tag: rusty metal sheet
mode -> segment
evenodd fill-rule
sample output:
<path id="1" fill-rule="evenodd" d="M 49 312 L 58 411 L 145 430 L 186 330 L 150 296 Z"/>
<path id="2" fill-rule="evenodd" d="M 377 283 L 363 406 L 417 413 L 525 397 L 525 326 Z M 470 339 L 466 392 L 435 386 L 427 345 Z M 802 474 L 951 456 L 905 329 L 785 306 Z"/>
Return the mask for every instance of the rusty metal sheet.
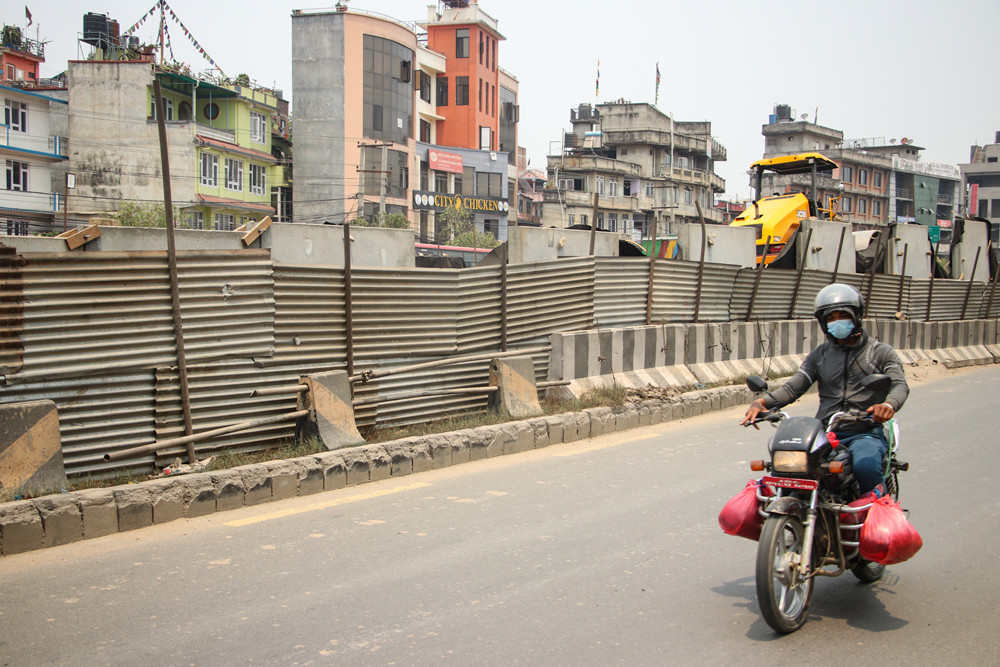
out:
<path id="1" fill-rule="evenodd" d="M 23 288 L 23 259 L 16 253 L 15 249 L 0 245 L 0 375 L 16 374 L 23 366 L 24 297 Z"/>
<path id="2" fill-rule="evenodd" d="M 603 329 L 617 327 L 633 326 L 645 324 L 648 287 L 649 265 L 648 259 L 638 258 L 609 258 L 597 257 L 595 261 L 594 296 L 594 325 Z"/>
<path id="3" fill-rule="evenodd" d="M 7 383 L 62 377 L 73 377 L 122 372 L 176 363 L 166 253 L 158 252 L 100 253 L 24 253 L 24 362 L 22 370 L 5 376 Z M 222 358 L 272 354 L 273 346 L 274 300 L 268 250 L 192 251 L 178 253 L 179 282 L 187 358 L 190 363 Z"/>

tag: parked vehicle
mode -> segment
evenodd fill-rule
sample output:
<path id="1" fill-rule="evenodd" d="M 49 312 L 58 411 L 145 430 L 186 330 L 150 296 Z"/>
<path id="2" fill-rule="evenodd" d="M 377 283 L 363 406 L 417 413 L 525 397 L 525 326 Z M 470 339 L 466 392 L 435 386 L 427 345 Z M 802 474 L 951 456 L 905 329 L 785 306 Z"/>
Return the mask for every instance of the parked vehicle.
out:
<path id="1" fill-rule="evenodd" d="M 755 228 L 757 263 L 763 262 L 776 268 L 795 268 L 794 242 L 802 222 L 809 218 L 828 220 L 834 219 L 836 212 L 832 204 L 827 209 L 821 206 L 817 182 L 818 172 L 830 172 L 839 165 L 819 153 L 804 153 L 759 160 L 751 165 L 754 177 L 756 201 L 732 222 L 730 226 L 746 226 Z M 808 194 L 796 192 L 763 196 L 763 174 L 768 171 L 783 175 L 811 174 L 811 189 Z"/>
<path id="2" fill-rule="evenodd" d="M 763 519 L 756 559 L 756 591 L 761 613 L 768 625 L 778 632 L 787 633 L 797 630 L 805 621 L 816 578 L 820 576 L 838 576 L 848 571 L 867 584 L 879 580 L 886 569 L 884 564 L 866 559 L 860 537 L 870 510 L 878 502 L 879 494 L 870 493 L 860 497 L 851 469 L 850 452 L 839 444 L 831 433 L 836 425 L 870 419 L 872 415 L 859 411 L 836 413 L 825 427 L 819 420 L 809 417 L 792 417 L 777 409 L 761 415 L 755 422 L 766 421 L 777 427 L 769 445 L 770 460 L 752 462 L 752 469 L 770 473 L 761 479 L 756 492 L 759 511 Z M 884 461 L 885 495 L 898 502 L 898 472 L 908 470 L 908 464 L 897 459 L 899 436 L 896 421 L 892 419 L 885 424 L 890 445 Z M 864 379 L 865 387 L 877 391 L 886 391 L 891 381 L 886 375 L 870 375 Z M 767 392 L 767 382 L 756 376 L 750 376 L 746 384 L 755 391 Z M 920 546 L 918 535 L 915 544 L 901 545 L 915 553 Z M 885 505 L 899 507 L 886 498 Z"/>

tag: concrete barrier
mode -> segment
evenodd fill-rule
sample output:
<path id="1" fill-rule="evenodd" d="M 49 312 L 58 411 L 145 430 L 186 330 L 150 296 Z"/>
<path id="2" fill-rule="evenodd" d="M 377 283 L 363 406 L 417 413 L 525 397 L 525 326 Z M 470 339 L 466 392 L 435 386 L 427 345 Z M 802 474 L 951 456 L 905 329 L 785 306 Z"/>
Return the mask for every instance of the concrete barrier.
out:
<path id="1" fill-rule="evenodd" d="M 492 394 L 489 401 L 489 406 L 496 409 L 505 417 L 515 419 L 523 419 L 538 416 L 543 412 L 538 400 L 538 391 L 535 383 L 534 362 L 529 355 L 493 359 L 490 366 L 490 386 L 497 387 L 497 391 Z"/>
<path id="2" fill-rule="evenodd" d="M 299 383 L 308 386 L 308 391 L 299 394 L 299 409 L 310 409 L 309 417 L 297 427 L 297 437 L 317 437 L 330 450 L 358 445 L 364 442 L 357 428 L 354 416 L 350 383 L 346 371 L 332 371 L 302 377 Z"/>
<path id="3" fill-rule="evenodd" d="M 0 488 L 7 490 L 22 490 L 25 495 L 52 492 L 66 487 L 67 481 L 64 469 L 57 408 L 52 400 L 26 402 L 0 404 Z"/>

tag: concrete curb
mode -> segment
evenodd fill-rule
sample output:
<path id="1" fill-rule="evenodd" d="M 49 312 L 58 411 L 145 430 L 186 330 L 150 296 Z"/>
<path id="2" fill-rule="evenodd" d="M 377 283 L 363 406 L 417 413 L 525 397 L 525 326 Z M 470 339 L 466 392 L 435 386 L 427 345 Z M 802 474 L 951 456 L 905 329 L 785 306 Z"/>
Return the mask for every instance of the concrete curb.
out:
<path id="1" fill-rule="evenodd" d="M 296 459 L 260 463 L 233 469 L 162 478 L 141 483 L 80 491 L 0 504 L 0 554 L 5 556 L 243 507 L 424 472 L 480 459 L 513 454 L 561 443 L 572 443 L 594 437 L 749 404 L 753 394 L 743 386 L 726 386 L 683 394 L 670 400 L 651 400 L 614 408 L 604 407 L 553 416 L 532 418 L 491 426 L 335 450 Z"/>

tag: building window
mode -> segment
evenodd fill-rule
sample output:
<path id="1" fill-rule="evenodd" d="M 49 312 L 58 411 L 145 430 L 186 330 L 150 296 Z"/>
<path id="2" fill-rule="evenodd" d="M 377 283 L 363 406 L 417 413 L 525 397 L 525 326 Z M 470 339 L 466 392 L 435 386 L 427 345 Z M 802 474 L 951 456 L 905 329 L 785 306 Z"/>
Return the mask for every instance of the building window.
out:
<path id="1" fill-rule="evenodd" d="M 200 183 L 205 186 L 214 187 L 218 187 L 218 156 L 207 153 L 201 153 L 201 168 Z"/>
<path id="2" fill-rule="evenodd" d="M 689 188 L 685 188 L 685 192 L 684 203 L 688 205 L 693 204 L 693 191 Z"/>
<path id="3" fill-rule="evenodd" d="M 608 231 L 614 232 L 618 232 L 618 227 L 617 214 L 613 213 L 609 213 L 608 218 Z"/>
<path id="4" fill-rule="evenodd" d="M 419 83 L 420 97 L 424 102 L 431 103 L 431 76 L 425 72 L 421 71 L 419 73 Z"/>
<path id="5" fill-rule="evenodd" d="M 266 125 L 266 117 L 262 114 L 254 112 L 250 112 L 250 138 L 252 142 L 260 144 L 267 144 Z"/>
<path id="6" fill-rule="evenodd" d="M 233 231 L 235 228 L 235 216 L 232 214 L 216 213 L 214 217 L 215 221 L 215 229 L 222 231 Z"/>
<path id="7" fill-rule="evenodd" d="M 225 164 L 225 188 L 228 190 L 239 191 L 243 191 L 243 161 L 226 157 Z"/>
<path id="8" fill-rule="evenodd" d="M 480 39 L 479 40 L 479 63 L 483 64 L 484 51 L 486 51 L 484 40 L 484 33 L 480 32 L 479 35 Z"/>
<path id="9" fill-rule="evenodd" d="M 881 200 L 872 200 L 872 215 L 878 218 L 882 217 L 881 216 Z"/>
<path id="10" fill-rule="evenodd" d="M 867 207 L 868 201 L 865 199 L 859 198 L 857 202 L 858 208 L 858 213 L 862 215 L 867 215 Z"/>
<path id="11" fill-rule="evenodd" d="M 868 169 L 858 169 L 858 183 L 861 185 L 868 185 Z"/>
<path id="12" fill-rule="evenodd" d="M 978 209 L 977 216 L 983 218 L 988 218 L 988 200 L 984 199 L 980 199 L 978 202 Z"/>
<path id="13" fill-rule="evenodd" d="M 28 236 L 29 232 L 29 225 L 28 221 L 18 220 L 6 220 L 6 232 L 8 236 Z"/>
<path id="14" fill-rule="evenodd" d="M 576 224 L 575 215 L 573 214 L 568 214 L 568 225 L 570 226 L 574 226 L 572 225 Z"/>
<path id="15" fill-rule="evenodd" d="M 440 193 L 444 193 L 448 191 L 448 176 L 446 172 L 440 171 L 434 171 L 434 191 Z"/>
<path id="16" fill-rule="evenodd" d="M 258 195 L 262 195 L 266 194 L 266 169 L 263 165 L 251 164 L 250 165 L 250 179 L 249 190 L 251 194 Z"/>
<path id="17" fill-rule="evenodd" d="M 439 76 L 436 80 L 436 94 L 437 106 L 448 106 L 448 78 Z"/>
<path id="18" fill-rule="evenodd" d="M 414 50 L 388 39 L 366 34 L 363 38 L 363 89 L 362 134 L 364 138 L 403 144 L 413 137 L 413 116 L 416 99 L 411 78 Z"/>
<path id="19" fill-rule="evenodd" d="M 488 233 L 492 234 L 495 239 L 499 237 L 499 219 L 484 219 L 484 233 Z"/>
<path id="20" fill-rule="evenodd" d="M 185 216 L 187 227 L 191 229 L 202 230 L 204 229 L 204 213 L 201 211 L 187 211 Z"/>
<path id="21" fill-rule="evenodd" d="M 873 181 L 873 187 L 878 188 L 882 188 L 882 172 L 877 171 L 873 171 L 872 177 Z"/>
<path id="22" fill-rule="evenodd" d="M 419 122 L 419 137 L 421 142 L 430 143 L 431 141 L 431 126 L 429 122 L 422 119 Z"/>
<path id="23" fill-rule="evenodd" d="M 162 101 L 165 112 L 164 117 L 165 121 L 174 121 L 174 100 L 168 97 L 162 97 Z M 156 109 L 155 96 L 151 100 L 151 116 L 154 120 L 157 118 Z"/>
<path id="24" fill-rule="evenodd" d="M 849 197 L 844 197 L 842 200 L 842 208 L 843 212 L 848 213 L 852 213 L 852 199 Z"/>
<path id="25" fill-rule="evenodd" d="M 846 183 L 853 183 L 853 168 L 849 166 L 841 166 L 841 178 L 840 180 Z"/>
<path id="26" fill-rule="evenodd" d="M 599 196 L 603 196 L 605 191 L 605 181 L 604 176 L 598 175 L 596 178 L 596 191 Z"/>
<path id="27" fill-rule="evenodd" d="M 652 182 L 645 182 L 645 197 L 653 197 L 654 191 Z"/>
<path id="28" fill-rule="evenodd" d="M 470 32 L 468 28 L 464 29 L 458 29 L 456 32 L 456 58 L 469 58 L 469 42 Z"/>
<path id="29" fill-rule="evenodd" d="M 455 94 L 456 92 L 455 103 L 458 106 L 467 106 L 469 103 L 469 77 L 465 76 L 463 77 L 456 77 Z"/>
<path id="30" fill-rule="evenodd" d="M 608 195 L 611 197 L 618 197 L 618 181 L 615 177 L 608 180 Z"/>
<path id="31" fill-rule="evenodd" d="M 480 150 L 488 151 L 492 150 L 492 128 L 485 126 L 480 126 L 479 130 L 480 138 Z"/>
<path id="32" fill-rule="evenodd" d="M 21 191 L 23 192 L 28 190 L 28 174 L 29 168 L 28 163 L 25 162 L 6 160 L 6 190 Z"/>
<path id="33" fill-rule="evenodd" d="M 9 126 L 9 131 L 27 133 L 27 107 L 25 103 L 13 100 L 5 100 L 5 124 Z"/>

